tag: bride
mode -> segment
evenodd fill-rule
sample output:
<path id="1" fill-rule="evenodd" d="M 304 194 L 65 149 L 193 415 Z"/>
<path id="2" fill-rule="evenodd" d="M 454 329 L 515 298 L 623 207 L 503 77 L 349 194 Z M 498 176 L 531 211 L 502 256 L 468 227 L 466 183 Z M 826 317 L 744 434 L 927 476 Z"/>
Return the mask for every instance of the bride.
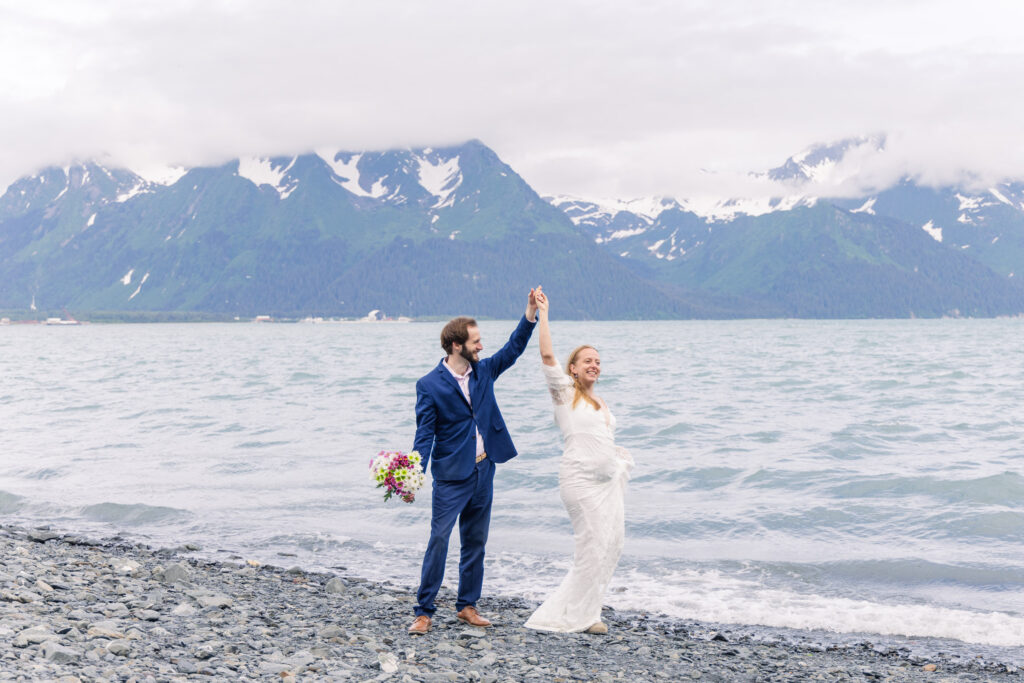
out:
<path id="1" fill-rule="evenodd" d="M 580 346 L 570 354 L 565 372 L 559 367 L 553 351 L 548 316 L 548 300 L 539 287 L 537 294 L 539 343 L 545 377 L 554 404 L 555 420 L 563 435 L 564 449 L 559 468 L 559 491 L 572 523 L 575 543 L 572 567 L 557 589 L 530 617 L 524 626 L 542 631 L 607 633 L 607 626 L 600 620 L 603 597 L 619 559 L 624 539 L 624 492 L 633 461 L 628 451 L 614 445 L 615 418 L 594 391 L 601 369 L 600 355 L 592 346 Z"/>

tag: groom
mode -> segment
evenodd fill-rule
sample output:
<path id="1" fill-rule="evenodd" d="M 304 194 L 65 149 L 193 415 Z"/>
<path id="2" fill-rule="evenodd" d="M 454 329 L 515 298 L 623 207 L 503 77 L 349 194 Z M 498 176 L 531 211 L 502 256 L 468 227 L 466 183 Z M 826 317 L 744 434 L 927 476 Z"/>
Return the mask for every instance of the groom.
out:
<path id="1" fill-rule="evenodd" d="M 450 534 L 457 519 L 459 523 L 461 550 L 456 608 L 458 619 L 474 626 L 485 627 L 492 624 L 477 613 L 475 605 L 481 594 L 485 551 L 490 519 L 495 464 L 506 462 L 517 455 L 494 397 L 493 382 L 500 374 L 513 365 L 525 349 L 536 323 L 536 292 L 531 288 L 525 314 L 505 345 L 495 354 L 483 360 L 478 357 L 483 347 L 476 321 L 466 317 L 455 318 L 446 324 L 441 334 L 441 345 L 447 355 L 435 368 L 417 382 L 416 430 L 413 448 L 423 456 L 424 471 L 432 458 L 433 492 L 431 527 L 417 595 L 416 618 L 409 630 L 410 634 L 426 634 L 430 629 L 432 616 L 436 609 L 434 601 L 443 578 Z"/>

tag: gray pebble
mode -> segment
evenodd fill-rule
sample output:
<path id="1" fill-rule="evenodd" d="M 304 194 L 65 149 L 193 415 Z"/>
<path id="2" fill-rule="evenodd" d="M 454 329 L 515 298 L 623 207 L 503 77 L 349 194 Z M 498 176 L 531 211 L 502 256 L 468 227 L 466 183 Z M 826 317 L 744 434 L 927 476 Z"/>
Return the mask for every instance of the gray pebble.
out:
<path id="1" fill-rule="evenodd" d="M 597 681 L 601 682 L 702 680 L 735 683 L 743 681 L 891 681 L 895 683 L 1017 683 L 1021 661 L 1010 659 L 1003 662 L 912 653 L 883 641 L 839 648 L 818 634 L 802 642 L 760 643 L 731 628 L 722 630 L 724 640 L 710 640 L 716 631 L 710 627 L 608 610 L 601 616 L 612 630 L 607 638 L 530 631 L 520 625 L 536 606 L 522 599 L 485 596 L 483 608 L 498 617 L 494 629 L 473 629 L 454 619 L 455 595 L 447 587 L 440 592 L 433 630 L 422 638 L 407 635 L 415 587 L 269 567 L 246 566 L 195 559 L 185 562 L 173 551 L 153 551 L 118 541 L 69 543 L 56 533 L 45 543 L 29 541 L 26 533 L 0 530 L 0 680 L 137 681 L 225 680 L 441 682 Z M 929 663 L 938 663 L 938 673 L 923 670 Z"/>

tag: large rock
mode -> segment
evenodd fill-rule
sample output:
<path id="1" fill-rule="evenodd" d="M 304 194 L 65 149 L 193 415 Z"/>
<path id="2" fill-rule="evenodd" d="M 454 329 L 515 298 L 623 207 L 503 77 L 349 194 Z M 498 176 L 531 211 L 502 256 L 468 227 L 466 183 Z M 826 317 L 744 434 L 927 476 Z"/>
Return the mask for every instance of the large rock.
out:
<path id="1" fill-rule="evenodd" d="M 383 652 L 378 655 L 378 660 L 381 670 L 385 673 L 394 673 L 398 671 L 398 659 L 393 653 Z"/>
<path id="2" fill-rule="evenodd" d="M 114 558 L 110 563 L 113 570 L 119 574 L 134 576 L 138 576 L 141 572 L 141 564 L 129 558 Z"/>
<path id="3" fill-rule="evenodd" d="M 309 665 L 316 661 L 316 656 L 311 653 L 311 652 L 303 650 L 304 651 L 299 651 L 290 656 L 286 661 L 291 667 L 291 671 L 295 672 L 302 671 Z"/>
<path id="4" fill-rule="evenodd" d="M 80 652 L 64 646 L 55 641 L 46 641 L 41 648 L 41 652 L 44 658 L 52 662 L 59 663 L 67 663 L 77 661 L 81 656 Z"/>
<path id="5" fill-rule="evenodd" d="M 189 617 L 194 615 L 197 611 L 193 606 L 187 603 L 181 603 L 171 610 L 171 614 L 175 616 Z"/>
<path id="6" fill-rule="evenodd" d="M 94 637 L 99 637 L 115 639 L 121 639 L 125 638 L 125 634 L 121 629 L 121 624 L 112 620 L 106 620 L 93 623 L 87 631 L 87 635 Z"/>
<path id="7" fill-rule="evenodd" d="M 28 539 L 36 542 L 45 543 L 46 541 L 59 538 L 60 534 L 54 532 L 46 529 L 32 529 L 27 532 L 27 537 Z"/>
<path id="8" fill-rule="evenodd" d="M 338 594 L 346 592 L 346 584 L 339 578 L 336 577 L 329 580 L 325 586 L 325 592 L 334 594 Z"/>
<path id="9" fill-rule="evenodd" d="M 233 600 L 225 594 L 208 591 L 188 591 L 187 594 L 191 597 L 196 600 L 199 605 L 203 608 L 215 607 L 220 608 L 227 608 L 233 606 Z"/>
<path id="10" fill-rule="evenodd" d="M 191 575 L 189 569 L 184 565 L 180 563 L 176 563 L 170 565 L 158 573 L 154 573 L 154 577 L 165 583 L 187 582 Z"/>
<path id="11" fill-rule="evenodd" d="M 340 638 L 345 638 L 345 631 L 337 625 L 331 625 L 324 628 L 318 632 L 319 637 L 323 639 Z"/>
<path id="12" fill-rule="evenodd" d="M 284 662 L 264 661 L 260 663 L 259 667 L 262 672 L 273 675 L 279 675 L 290 671 L 290 666 Z"/>
<path id="13" fill-rule="evenodd" d="M 198 647 L 194 650 L 193 655 L 197 660 L 204 661 L 210 659 L 215 656 L 216 652 L 215 648 L 209 644 L 205 644 Z"/>
<path id="14" fill-rule="evenodd" d="M 14 647 L 23 648 L 28 647 L 28 645 L 42 643 L 46 641 L 55 639 L 58 637 L 44 626 L 34 626 L 19 632 L 15 637 L 13 643 Z"/>
<path id="15" fill-rule="evenodd" d="M 14 591 L 8 590 L 0 590 L 0 599 L 10 602 L 27 603 L 35 602 L 41 599 L 41 595 L 25 589 L 18 589 Z"/>

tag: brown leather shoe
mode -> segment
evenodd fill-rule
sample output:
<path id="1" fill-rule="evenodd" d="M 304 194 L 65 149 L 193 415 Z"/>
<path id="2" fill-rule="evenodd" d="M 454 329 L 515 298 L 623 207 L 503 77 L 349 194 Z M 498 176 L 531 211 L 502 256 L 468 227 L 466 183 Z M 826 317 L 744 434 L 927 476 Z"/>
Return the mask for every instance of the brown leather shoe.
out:
<path id="1" fill-rule="evenodd" d="M 491 627 L 491 622 L 479 615 L 479 614 L 475 607 L 471 606 L 466 606 L 460 611 L 456 615 L 458 619 L 470 625 L 478 627 Z"/>
<path id="2" fill-rule="evenodd" d="M 409 628 L 408 633 L 414 635 L 424 635 L 431 629 L 431 618 L 425 615 L 421 615 L 416 617 L 413 623 Z"/>

